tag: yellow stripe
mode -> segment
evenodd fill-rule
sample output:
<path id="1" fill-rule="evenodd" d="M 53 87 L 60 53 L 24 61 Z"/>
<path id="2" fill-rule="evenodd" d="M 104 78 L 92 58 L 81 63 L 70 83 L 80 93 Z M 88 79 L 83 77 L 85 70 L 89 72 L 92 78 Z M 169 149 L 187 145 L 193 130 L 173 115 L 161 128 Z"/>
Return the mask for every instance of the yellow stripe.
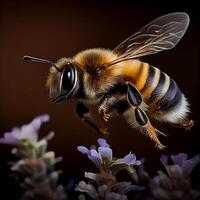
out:
<path id="1" fill-rule="evenodd" d="M 151 94 L 156 87 L 159 81 L 160 75 L 160 70 L 159 69 L 154 67 L 155 73 L 153 80 L 153 81 L 150 87 L 145 89 L 142 93 L 144 99 L 148 99 L 151 95 Z M 152 67 L 151 65 L 150 67 Z"/>
<path id="2" fill-rule="evenodd" d="M 140 75 L 141 68 L 142 70 L 142 65 L 143 65 L 141 61 L 137 60 L 129 60 L 131 61 L 126 61 L 123 63 L 122 70 L 122 74 L 126 77 L 127 81 L 129 81 L 133 83 L 134 85 L 137 79 L 139 73 Z"/>
<path id="3" fill-rule="evenodd" d="M 144 63 L 143 62 L 141 67 L 142 67 L 141 73 L 139 74 L 138 75 L 135 85 L 138 90 L 144 89 L 143 88 L 144 86 L 148 77 L 149 65 L 150 64 Z"/>

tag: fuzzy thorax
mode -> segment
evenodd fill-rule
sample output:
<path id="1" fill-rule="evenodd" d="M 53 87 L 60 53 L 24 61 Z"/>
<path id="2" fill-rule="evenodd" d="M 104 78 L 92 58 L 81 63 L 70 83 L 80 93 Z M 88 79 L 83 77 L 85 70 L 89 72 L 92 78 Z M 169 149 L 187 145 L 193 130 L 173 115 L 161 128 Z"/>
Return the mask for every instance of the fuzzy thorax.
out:
<path id="1" fill-rule="evenodd" d="M 106 67 L 106 63 L 108 63 L 112 61 L 117 58 L 117 55 L 112 52 L 112 51 L 104 49 L 90 49 L 81 52 L 77 54 L 74 58 L 74 59 L 79 65 L 81 69 L 84 73 L 83 74 L 83 82 L 86 94 L 87 94 L 89 98 L 93 98 L 97 95 L 95 94 L 103 93 L 115 84 L 118 80 L 119 76 L 121 73 L 120 63 L 109 67 Z"/>

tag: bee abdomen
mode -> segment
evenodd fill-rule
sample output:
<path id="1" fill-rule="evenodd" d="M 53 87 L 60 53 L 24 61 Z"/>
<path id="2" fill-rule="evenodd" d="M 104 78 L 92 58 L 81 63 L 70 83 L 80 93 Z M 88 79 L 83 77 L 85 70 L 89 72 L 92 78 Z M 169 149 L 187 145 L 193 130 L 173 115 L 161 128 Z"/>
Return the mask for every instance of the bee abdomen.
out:
<path id="1" fill-rule="evenodd" d="M 156 102 L 161 98 L 163 97 L 161 96 L 164 96 L 167 91 L 168 88 L 170 84 L 170 78 L 164 73 L 160 71 L 159 81 L 158 81 L 157 85 L 154 86 L 154 90 L 151 93 L 147 102 L 148 104 L 152 104 Z"/>
<path id="2" fill-rule="evenodd" d="M 165 95 L 157 102 L 156 103 L 156 104 L 158 107 L 160 111 L 167 111 L 175 107 L 179 104 L 180 101 L 181 103 L 182 95 L 182 94 L 179 88 L 176 83 L 175 83 L 173 79 L 170 79 L 170 84 L 168 89 Z"/>
<path id="3" fill-rule="evenodd" d="M 160 71 L 159 69 L 152 66 L 148 65 L 148 70 L 145 82 L 143 88 L 139 91 L 141 92 L 146 103 L 154 110 L 166 112 L 175 107 L 181 102 L 182 98 L 182 94 L 179 88 L 173 79 L 169 79 L 171 78 L 166 74 Z"/>

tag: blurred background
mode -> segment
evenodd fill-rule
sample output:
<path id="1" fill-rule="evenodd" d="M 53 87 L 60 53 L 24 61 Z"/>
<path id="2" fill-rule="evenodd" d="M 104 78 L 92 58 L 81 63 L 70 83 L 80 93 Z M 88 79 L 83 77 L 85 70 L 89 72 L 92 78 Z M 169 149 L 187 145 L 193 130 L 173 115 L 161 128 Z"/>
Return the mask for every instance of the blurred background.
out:
<path id="1" fill-rule="evenodd" d="M 0 136 L 14 126 L 18 126 L 31 121 L 33 117 L 45 113 L 50 114 L 50 122 L 42 127 L 41 137 L 51 130 L 55 131 L 55 137 L 50 143 L 49 149 L 54 150 L 58 156 L 62 156 L 64 160 L 58 167 L 63 169 L 62 183 L 67 183 L 69 179 L 77 178 L 86 171 L 96 171 L 92 163 L 79 153 L 76 149 L 77 145 L 89 146 L 95 143 L 99 135 L 89 127 L 85 126 L 77 117 L 74 111 L 76 100 L 70 100 L 58 105 L 50 103 L 45 83 L 49 69 L 48 65 L 23 61 L 22 57 L 27 54 L 55 61 L 64 56 L 69 57 L 84 49 L 99 47 L 112 49 L 125 39 L 150 21 L 162 15 L 172 12 L 185 12 L 189 14 L 191 21 L 188 30 L 178 46 L 171 50 L 143 58 L 143 60 L 161 69 L 173 78 L 177 83 L 190 102 L 192 111 L 191 116 L 196 122 L 192 130 L 187 131 L 171 127 L 165 124 L 154 123 L 158 129 L 169 135 L 166 139 L 161 135 L 160 139 L 167 148 L 164 152 L 157 151 L 148 139 L 129 127 L 122 118 L 113 119 L 109 125 L 109 130 L 111 134 L 108 139 L 116 156 L 121 157 L 131 151 L 136 154 L 137 158 L 146 158 L 145 167 L 151 174 L 155 174 L 159 166 L 159 158 L 161 154 L 173 154 L 184 151 L 190 155 L 200 153 L 199 137 L 200 131 L 200 107 L 199 103 L 200 97 L 199 93 L 200 81 L 200 45 L 199 41 L 200 29 L 199 12 L 197 4 L 190 1 L 175 4 L 174 1 L 159 2 L 131 1 L 108 1 L 104 0 L 98 1 L 91 0 L 79 1 L 65 0 L 50 1 L 0 0 L 0 7 L 0 121 Z M 10 181 L 7 162 L 13 159 L 10 155 L 10 147 L 0 145 L 0 179 L 2 192 L 15 186 Z M 18 191 L 14 191 L 6 197 L 17 195 Z"/>

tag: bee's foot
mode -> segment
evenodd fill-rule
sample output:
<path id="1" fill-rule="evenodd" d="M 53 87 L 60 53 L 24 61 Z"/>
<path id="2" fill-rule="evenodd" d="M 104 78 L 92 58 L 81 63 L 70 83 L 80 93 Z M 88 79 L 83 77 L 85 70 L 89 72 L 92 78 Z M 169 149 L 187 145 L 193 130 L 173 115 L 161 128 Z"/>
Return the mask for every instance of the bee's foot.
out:
<path id="1" fill-rule="evenodd" d="M 179 128 L 183 128 L 187 130 L 191 129 L 194 125 L 194 121 L 192 120 L 185 120 L 185 121 L 178 123 L 175 124 L 175 123 L 172 124 L 173 126 Z"/>
<path id="2" fill-rule="evenodd" d="M 104 113 L 103 116 L 103 120 L 107 122 L 108 122 L 109 118 L 110 118 L 110 114 Z"/>
<path id="3" fill-rule="evenodd" d="M 103 136 L 104 135 L 110 135 L 110 132 L 108 132 L 108 128 L 104 128 L 100 129 L 100 130 Z"/>
<path id="4" fill-rule="evenodd" d="M 101 108 L 99 110 L 99 114 L 101 114 L 103 118 L 104 121 L 107 122 L 109 121 L 107 120 L 109 120 L 111 115 L 108 113 L 107 114 L 107 110 L 105 106 L 101 106 Z"/>
<path id="5" fill-rule="evenodd" d="M 166 146 L 162 145 L 161 143 L 157 143 L 155 146 L 157 149 L 162 150 L 166 149 Z"/>

